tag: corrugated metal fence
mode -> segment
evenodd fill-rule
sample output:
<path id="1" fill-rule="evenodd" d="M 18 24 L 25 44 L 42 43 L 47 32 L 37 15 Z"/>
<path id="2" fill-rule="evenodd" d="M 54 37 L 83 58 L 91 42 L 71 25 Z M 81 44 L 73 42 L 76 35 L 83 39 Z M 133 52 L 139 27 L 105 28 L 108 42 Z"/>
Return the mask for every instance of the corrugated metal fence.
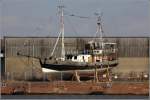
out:
<path id="1" fill-rule="evenodd" d="M 6 57 L 13 56 L 17 56 L 17 52 L 19 52 L 23 54 L 32 56 L 41 57 L 46 58 L 44 57 L 49 57 L 51 53 L 55 42 L 56 42 L 56 38 L 54 37 L 5 37 L 5 49 Z M 105 38 L 105 42 L 106 41 L 116 42 L 118 47 L 119 53 L 118 51 L 119 57 L 148 57 L 149 55 L 149 43 L 150 39 L 145 37 L 116 37 L 118 38 L 112 37 L 108 37 L 110 38 Z M 75 54 L 81 51 L 82 50 L 84 50 L 84 45 L 89 41 L 93 39 L 94 38 L 86 37 L 67 37 L 69 38 L 65 38 L 65 49 L 67 54 L 71 53 Z M 54 54 L 56 56 L 60 55 L 61 46 L 60 45 L 60 40 Z"/>

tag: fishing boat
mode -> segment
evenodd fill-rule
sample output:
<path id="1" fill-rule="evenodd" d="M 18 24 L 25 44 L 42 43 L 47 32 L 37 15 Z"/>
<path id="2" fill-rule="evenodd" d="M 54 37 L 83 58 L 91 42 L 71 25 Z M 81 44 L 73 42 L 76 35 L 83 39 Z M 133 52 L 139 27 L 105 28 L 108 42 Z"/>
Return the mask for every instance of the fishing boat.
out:
<path id="1" fill-rule="evenodd" d="M 82 53 L 74 55 L 70 54 L 70 55 L 65 54 L 65 49 L 64 40 L 65 42 L 64 35 L 64 6 L 58 6 L 59 10 L 60 20 L 60 29 L 59 34 L 53 49 L 51 53 L 51 56 L 42 60 L 41 58 L 40 61 L 42 68 L 45 68 L 60 71 L 77 70 L 81 70 L 94 69 L 95 67 L 102 70 L 105 68 L 110 68 L 114 67 L 118 65 L 118 58 L 117 54 L 118 52 L 117 45 L 116 43 L 108 42 L 104 42 L 103 36 L 103 32 L 101 20 L 101 16 L 97 14 L 97 30 L 96 34 L 98 34 L 99 32 L 100 37 L 99 35 L 98 41 L 94 40 L 89 41 L 86 45 L 85 43 L 85 49 Z M 60 57 L 57 57 L 57 58 L 53 56 L 54 53 L 57 45 L 60 38 L 61 38 L 61 53 Z"/>

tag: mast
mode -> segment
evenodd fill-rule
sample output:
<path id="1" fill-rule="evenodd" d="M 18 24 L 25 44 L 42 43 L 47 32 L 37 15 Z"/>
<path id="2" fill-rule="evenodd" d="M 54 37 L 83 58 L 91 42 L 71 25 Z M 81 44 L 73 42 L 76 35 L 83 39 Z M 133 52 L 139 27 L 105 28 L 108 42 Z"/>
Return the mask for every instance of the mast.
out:
<path id="1" fill-rule="evenodd" d="M 60 24 L 59 34 L 53 49 L 51 54 L 50 57 L 50 59 L 53 55 L 57 45 L 60 37 L 61 37 L 61 58 L 60 58 L 63 62 L 65 59 L 65 53 L 64 40 L 64 12 L 63 14 L 64 10 L 63 9 L 64 7 L 61 2 L 63 1 L 61 0 L 59 0 L 60 4 L 58 7 L 58 12 L 59 16 Z"/>
<path id="2" fill-rule="evenodd" d="M 100 44 L 97 45 L 99 45 L 101 50 L 102 50 L 102 57 L 99 59 L 101 59 L 100 62 L 102 63 L 103 62 L 103 58 L 105 54 L 104 53 L 104 45 L 103 41 L 104 43 L 103 38 L 103 32 L 101 19 L 102 13 L 101 14 L 97 13 L 94 14 L 97 16 L 97 30 L 96 34 L 99 33 L 100 37 L 99 36 L 100 40 Z M 101 66 L 102 66 L 102 65 L 101 64 Z"/>
<path id="3" fill-rule="evenodd" d="M 102 17 L 98 16 L 97 24 L 98 28 L 98 32 L 100 33 L 100 42 L 103 43 L 103 33 L 101 21 L 101 18 Z"/>
<path id="4" fill-rule="evenodd" d="M 60 0 L 60 4 L 58 7 L 59 11 L 60 19 L 60 27 L 61 41 L 61 47 L 62 45 L 61 52 L 61 60 L 63 60 L 64 62 L 65 58 L 65 53 L 64 40 L 64 8 L 63 10 L 64 7 L 61 3 L 63 1 Z"/>
<path id="5" fill-rule="evenodd" d="M 103 32 L 101 20 L 101 15 L 99 13 L 95 13 L 95 14 L 97 17 L 97 29 L 96 34 L 99 33 L 100 37 L 100 41 L 102 45 L 103 45 Z M 103 47 L 103 46 L 102 46 L 102 47 Z"/>

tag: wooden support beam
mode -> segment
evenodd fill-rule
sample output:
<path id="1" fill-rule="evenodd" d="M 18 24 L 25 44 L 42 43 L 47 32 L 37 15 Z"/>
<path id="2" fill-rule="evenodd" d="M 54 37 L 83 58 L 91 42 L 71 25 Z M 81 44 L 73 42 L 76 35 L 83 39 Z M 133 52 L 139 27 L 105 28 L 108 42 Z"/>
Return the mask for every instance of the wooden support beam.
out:
<path id="1" fill-rule="evenodd" d="M 73 81 L 74 77 L 76 81 L 79 82 L 80 82 L 80 75 L 79 77 L 78 73 L 76 69 L 74 72 L 74 74 L 72 78 Z"/>

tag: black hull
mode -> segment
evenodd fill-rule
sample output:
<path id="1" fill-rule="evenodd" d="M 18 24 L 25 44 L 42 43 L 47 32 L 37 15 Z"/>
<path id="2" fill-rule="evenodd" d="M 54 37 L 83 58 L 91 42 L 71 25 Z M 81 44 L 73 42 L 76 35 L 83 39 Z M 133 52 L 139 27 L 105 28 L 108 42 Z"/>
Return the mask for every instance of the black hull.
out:
<path id="1" fill-rule="evenodd" d="M 99 66 L 97 65 L 90 66 L 86 65 L 75 65 L 69 64 L 71 65 L 67 64 L 42 64 L 42 67 L 45 68 L 59 71 L 63 71 L 74 70 L 80 70 L 91 69 L 95 69 L 95 67 L 100 68 L 106 68 L 109 66 L 107 65 L 100 66 L 99 64 Z M 118 65 L 118 63 L 113 63 L 115 64 L 110 64 L 109 67 L 114 67 Z"/>

